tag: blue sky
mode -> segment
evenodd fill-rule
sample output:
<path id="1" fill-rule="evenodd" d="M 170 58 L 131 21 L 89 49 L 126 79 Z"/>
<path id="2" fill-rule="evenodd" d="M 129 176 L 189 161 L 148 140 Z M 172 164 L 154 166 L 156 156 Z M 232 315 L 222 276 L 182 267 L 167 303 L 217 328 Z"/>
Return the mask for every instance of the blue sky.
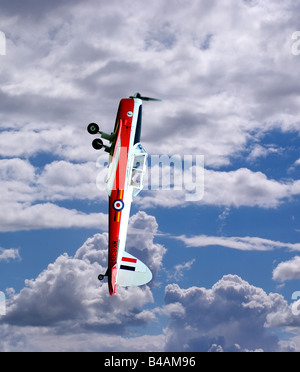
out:
<path id="1" fill-rule="evenodd" d="M 60 1 L 44 2 L 11 0 L 0 4 L 0 29 L 6 37 L 6 53 L 0 57 L 0 290 L 6 297 L 6 315 L 0 317 L 0 351 L 300 351 L 299 318 L 292 295 L 300 289 L 300 221 L 299 86 L 298 82 L 300 58 L 292 36 L 299 28 L 300 1 L 201 1 L 121 1 Z M 86 130 L 87 123 L 97 122 L 104 131 L 112 132 L 119 100 L 138 91 L 145 95 L 163 99 L 161 103 L 144 103 L 142 143 L 150 155 L 185 156 L 204 156 L 204 195 L 199 200 L 187 201 L 187 190 L 144 190 L 133 203 L 126 250 L 144 261 L 153 271 L 154 279 L 149 285 L 140 288 L 120 289 L 117 297 L 109 297 L 107 285 L 98 282 L 97 275 L 105 271 L 107 262 L 107 194 L 101 188 L 100 154 L 91 149 L 91 137 Z M 193 172 L 201 171 L 200 164 L 194 163 Z M 181 169 L 174 167 L 176 177 L 181 176 Z"/>

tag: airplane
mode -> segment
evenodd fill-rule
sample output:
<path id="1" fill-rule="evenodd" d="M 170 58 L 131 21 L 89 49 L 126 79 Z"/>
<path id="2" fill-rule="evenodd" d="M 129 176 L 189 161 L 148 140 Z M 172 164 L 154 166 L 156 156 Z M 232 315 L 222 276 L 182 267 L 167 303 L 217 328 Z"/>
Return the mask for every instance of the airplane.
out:
<path id="1" fill-rule="evenodd" d="M 144 97 L 139 93 L 135 93 L 134 95 L 120 100 L 119 106 L 115 123 L 114 131 L 109 134 L 100 131 L 98 124 L 94 123 L 90 123 L 87 128 L 88 132 L 93 135 L 100 134 L 101 138 L 96 138 L 92 143 L 93 148 L 97 150 L 104 149 L 109 155 L 108 174 L 105 181 L 107 191 L 109 198 L 109 236 L 108 259 L 108 268 L 105 274 L 100 274 L 97 278 L 101 281 L 108 276 L 108 284 L 110 296 L 116 295 L 118 286 L 122 287 L 139 286 L 144 285 L 152 280 L 152 274 L 149 268 L 137 258 L 125 251 L 126 240 L 132 200 L 139 194 L 143 188 L 143 180 L 146 170 L 146 163 L 148 155 L 146 151 L 140 143 L 142 120 L 142 105 L 143 101 L 160 101 L 162 100 L 148 97 Z M 110 145 L 104 145 L 102 139 L 109 141 Z"/>

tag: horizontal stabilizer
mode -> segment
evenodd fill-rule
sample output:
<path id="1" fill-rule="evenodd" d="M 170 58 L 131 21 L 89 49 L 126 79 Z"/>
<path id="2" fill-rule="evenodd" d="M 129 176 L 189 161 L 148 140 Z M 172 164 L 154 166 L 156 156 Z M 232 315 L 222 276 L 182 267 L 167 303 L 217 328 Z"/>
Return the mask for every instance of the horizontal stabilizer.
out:
<path id="1" fill-rule="evenodd" d="M 152 280 L 152 274 L 148 267 L 138 259 L 126 252 L 125 251 L 121 260 L 117 280 L 117 284 L 122 287 L 139 286 L 146 284 Z"/>

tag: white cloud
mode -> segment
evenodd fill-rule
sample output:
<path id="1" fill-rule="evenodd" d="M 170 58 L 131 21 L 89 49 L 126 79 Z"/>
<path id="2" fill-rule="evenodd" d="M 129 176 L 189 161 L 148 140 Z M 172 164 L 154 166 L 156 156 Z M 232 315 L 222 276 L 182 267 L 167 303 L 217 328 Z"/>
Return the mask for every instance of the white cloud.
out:
<path id="1" fill-rule="evenodd" d="M 205 174 L 205 195 L 203 201 L 205 204 L 224 205 L 237 207 L 244 206 L 258 206 L 264 208 L 272 208 L 276 207 L 286 199 L 300 194 L 300 182 L 292 180 L 285 182 L 277 181 L 272 179 L 268 179 L 264 173 L 260 172 L 254 172 L 246 168 L 242 168 L 235 171 L 225 172 L 216 172 L 207 170 Z"/>
<path id="2" fill-rule="evenodd" d="M 205 169 L 204 174 L 204 194 L 202 199 L 197 201 L 198 205 L 210 205 L 214 206 L 239 207 L 244 206 L 266 208 L 275 208 L 281 205 L 284 201 L 289 200 L 300 194 L 300 181 L 291 179 L 283 181 L 278 181 L 274 179 L 270 179 L 262 172 L 254 172 L 246 168 L 242 168 L 232 171 L 217 171 L 209 169 Z M 186 200 L 186 190 L 178 191 L 171 190 L 166 191 L 162 190 L 150 190 L 143 193 L 143 197 L 138 199 L 139 204 L 145 207 L 152 207 L 156 206 L 171 207 L 190 204 Z"/>
<path id="3" fill-rule="evenodd" d="M 1 182 L 10 181 L 18 181 L 33 182 L 35 178 L 35 169 L 28 161 L 17 158 L 13 158 L 11 159 L 0 159 L 0 172 Z"/>
<path id="4" fill-rule="evenodd" d="M 91 145 L 92 140 L 91 136 L 87 133 L 86 128 L 89 122 L 88 117 L 84 121 L 80 122 L 77 126 L 68 124 L 61 126 L 47 122 L 43 122 L 38 124 L 31 123 L 30 125 L 26 124 L 20 128 L 16 128 L 12 130 L 2 130 L 0 133 L 0 156 L 9 158 L 22 157 L 30 158 L 43 153 L 73 161 L 79 161 L 83 162 L 94 159 L 96 163 L 97 156 Z"/>
<path id="5" fill-rule="evenodd" d="M 231 275 L 225 276 L 210 289 L 194 287 L 182 290 L 176 283 L 166 286 L 165 305 L 161 307 L 148 308 L 154 301 L 150 286 L 126 289 L 119 288 L 118 296 L 110 297 L 106 284 L 100 285 L 96 276 L 107 268 L 107 234 L 97 234 L 85 242 L 77 251 L 73 257 L 64 254 L 59 257 L 34 279 L 26 280 L 26 286 L 17 294 L 12 293 L 7 302 L 7 315 L 0 320 L 1 337 L 0 346 L 1 351 L 28 350 L 47 351 L 125 351 L 200 351 L 217 350 L 230 351 L 285 350 L 289 349 L 298 350 L 296 344 L 293 340 L 280 343 L 278 337 L 272 334 L 273 328 L 299 327 L 299 322 L 282 296 L 275 293 L 266 294 L 262 289 L 251 285 L 237 276 Z M 165 249 L 155 245 L 150 237 L 150 232 L 157 222 L 153 218 L 140 213 L 133 218 L 132 225 L 137 231 L 143 226 L 149 239 L 145 242 L 150 253 L 145 263 L 151 267 L 151 255 L 154 254 L 162 260 Z M 140 327 L 156 325 L 160 316 L 167 317 L 169 324 L 156 335 L 141 335 L 128 332 L 133 325 L 137 331 Z M 136 239 L 137 247 L 141 248 L 139 254 L 143 252 L 140 236 L 131 234 L 131 240 Z"/>
<path id="6" fill-rule="evenodd" d="M 259 144 L 255 144 L 251 150 L 247 158 L 251 163 L 259 158 L 264 158 L 271 154 L 282 152 L 282 149 L 276 148 L 276 146 L 268 145 L 270 146 L 265 146 L 265 147 Z"/>
<path id="7" fill-rule="evenodd" d="M 167 339 L 165 350 L 170 351 L 207 351 L 211 350 L 234 351 L 255 351 L 259 350 L 270 351 L 280 350 L 277 337 L 267 330 L 273 326 L 288 325 L 293 317 L 287 303 L 281 295 L 269 293 L 269 295 L 261 289 L 251 285 L 237 276 L 226 275 L 210 289 L 194 287 L 182 289 L 176 284 L 171 284 L 166 287 L 166 294 L 165 301 L 167 305 L 175 304 L 183 306 L 184 312 L 170 314 L 170 322 L 165 331 Z"/>
<path id="8" fill-rule="evenodd" d="M 110 297 L 106 283 L 100 284 L 97 278 L 98 274 L 106 272 L 107 260 L 108 234 L 104 233 L 95 235 L 84 243 L 77 251 L 73 257 L 66 254 L 60 256 L 34 279 L 26 280 L 24 288 L 17 294 L 12 294 L 11 298 L 7 300 L 7 314 L 0 322 L 2 337 L 0 343 L 0 350 L 14 349 L 15 345 L 22 349 L 27 350 L 30 345 L 37 350 L 49 349 L 46 342 L 50 342 L 49 350 L 77 350 L 82 348 L 86 350 L 140 350 L 145 351 L 161 349 L 164 336 L 134 336 L 127 330 L 132 326 L 143 326 L 156 319 L 154 315 L 149 315 L 141 310 L 145 305 L 153 303 L 153 296 L 149 286 L 127 288 L 118 288 L 118 296 Z M 141 241 L 142 231 L 136 235 L 131 231 L 131 246 L 136 248 L 138 258 L 142 256 L 145 263 L 154 270 L 160 269 L 165 248 L 153 242 L 155 232 L 150 236 L 153 227 L 157 227 L 157 223 L 153 217 L 140 213 L 132 217 L 131 228 L 136 231 L 142 228 L 146 232 L 147 238 Z M 102 338 L 102 342 L 96 342 L 96 346 L 89 342 L 84 346 L 84 341 L 90 337 L 96 341 Z M 65 340 L 70 339 L 72 334 L 75 341 L 65 345 Z M 33 327 L 42 330 L 42 334 L 35 331 Z M 133 247 L 127 249 L 133 254 Z M 125 347 L 125 338 L 128 342 Z M 146 248 L 150 253 L 145 253 Z M 8 329 L 11 331 L 8 336 Z M 144 340 L 143 344 L 139 343 Z"/>
<path id="9" fill-rule="evenodd" d="M 300 159 L 296 160 L 288 170 L 290 172 L 291 172 L 295 171 L 300 164 Z"/>
<path id="10" fill-rule="evenodd" d="M 11 260 L 21 260 L 21 257 L 19 253 L 19 249 L 5 249 L 0 247 L 0 263 L 1 261 L 5 261 L 7 262 Z"/>
<path id="11" fill-rule="evenodd" d="M 235 237 L 213 236 L 201 235 L 188 237 L 184 235 L 175 237 L 174 237 L 174 238 L 181 241 L 188 247 L 193 247 L 218 246 L 222 246 L 228 248 L 245 251 L 270 251 L 283 248 L 288 249 L 292 251 L 300 251 L 300 243 L 286 243 L 278 241 L 256 237 Z"/>
<path id="12" fill-rule="evenodd" d="M 55 201 L 104 199 L 104 195 L 98 195 L 90 166 L 96 156 L 90 145 L 91 139 L 86 133 L 86 124 L 97 120 L 105 132 L 112 130 L 119 98 L 138 91 L 165 99 L 160 105 L 145 104 L 142 140 L 149 153 L 188 154 L 205 154 L 207 168 L 219 169 L 247 153 L 252 160 L 267 155 L 272 149 L 263 144 L 264 134 L 275 131 L 299 133 L 299 91 L 296 76 L 299 61 L 291 52 L 291 35 L 298 27 L 299 5 L 291 0 L 280 3 L 272 1 L 206 2 L 178 0 L 171 8 L 168 0 L 155 0 L 141 4 L 139 0 L 124 0 L 122 11 L 118 0 L 106 1 L 92 0 L 88 2 L 69 1 L 37 2 L 12 0 L 2 5 L 1 26 L 7 37 L 7 55 L 1 60 L 0 77 L 0 156 L 7 158 L 0 165 L 1 185 L 0 231 L 9 231 L 53 227 L 106 227 L 107 216 L 100 214 L 88 214 L 54 205 Z M 229 171 L 206 170 L 205 198 L 198 205 L 233 207 L 244 206 L 274 208 L 300 194 L 299 180 L 277 180 L 268 178 L 264 172 L 254 172 L 246 168 Z M 45 279 L 74 291 L 83 289 L 83 282 L 74 279 L 74 286 L 63 277 L 63 272 L 76 275 L 90 285 L 91 264 L 82 252 L 81 258 L 62 256 L 43 274 L 28 283 L 28 288 L 18 295 L 18 305 L 27 304 L 26 319 L 33 319 L 28 310 L 35 304 L 36 319 L 42 323 L 51 318 L 50 308 L 42 315 L 42 305 L 49 305 L 39 292 L 48 288 Z M 1 332 L 6 336 L 0 342 L 3 349 L 19 346 L 25 349 L 36 348 L 83 347 L 95 349 L 103 341 L 95 330 L 88 335 L 80 328 L 76 342 L 70 333 L 61 337 L 61 344 L 54 343 L 61 328 L 26 328 L 28 338 L 18 326 L 1 325 Z M 220 238 L 205 236 L 184 238 L 188 244 L 221 244 L 237 249 L 271 250 L 277 248 L 299 249 L 298 245 L 251 237 Z M 143 192 L 139 204 L 145 206 L 186 206 L 184 192 Z M 107 349 L 118 343 L 123 350 L 144 349 L 151 344 L 155 350 L 162 350 L 163 336 L 128 339 L 107 335 Z M 100 304 L 97 289 L 74 300 L 66 294 L 66 300 L 75 305 L 72 315 L 78 323 L 77 312 L 88 315 L 82 300 L 88 301 L 93 326 L 101 318 L 91 303 Z M 145 242 L 136 236 L 136 247 L 158 274 L 164 248 L 156 244 L 151 245 L 152 258 L 145 248 L 152 239 L 151 231 L 147 231 Z M 153 318 L 153 313 L 135 314 L 131 302 L 125 298 L 124 302 L 130 312 L 111 320 L 114 326 L 118 321 L 128 325 L 132 319 L 141 323 Z M 41 153 L 49 154 L 57 160 L 43 170 L 32 165 Z M 65 319 L 67 309 L 54 298 L 55 290 L 50 297 L 56 306 L 52 311 L 58 321 Z M 181 303 L 170 303 L 168 309 L 172 320 L 188 312 Z M 211 350 L 225 350 L 227 345 L 215 338 L 216 330 Z M 151 297 L 151 290 L 140 292 L 140 304 L 146 304 Z M 241 343 L 238 349 L 256 350 L 264 347 L 254 342 L 248 347 Z M 187 346 L 193 349 L 193 340 L 185 336 L 190 324 L 187 318 L 187 329 L 182 334 Z M 246 323 L 239 324 L 240 317 L 235 324 L 230 323 L 237 335 L 236 324 L 246 333 Z M 263 303 L 259 321 L 263 319 L 268 307 Z M 125 292 L 133 300 L 137 299 L 137 292 Z M 41 300 L 40 308 L 32 296 L 35 292 Z M 257 292 L 244 284 L 245 293 Z M 15 321 L 20 315 L 20 308 L 15 308 Z M 147 218 L 143 226 L 154 225 Z M 222 334 L 228 340 L 230 328 Z M 25 302 L 26 292 L 33 302 Z M 229 296 L 224 295 L 224 303 L 228 305 Z M 88 255 L 99 255 L 92 248 Z M 264 331 L 260 335 L 268 345 Z M 218 322 L 221 332 L 225 323 Z M 251 317 L 255 312 L 248 308 Z"/>
<path id="13" fill-rule="evenodd" d="M 92 1 L 60 7 L 55 18 L 43 13 L 42 21 L 31 24 L 27 18 L 20 15 L 23 8 L 10 7 L 10 14 L 18 15 L 10 22 L 10 52 L 3 61 L 5 67 L 2 87 L 3 117 L 6 125 L 21 129 L 26 121 L 42 126 L 47 123 L 51 130 L 64 132 L 73 127 L 80 128 L 84 123 L 99 117 L 106 128 L 112 128 L 117 99 L 121 96 L 132 94 L 136 89 L 161 95 L 166 99 L 162 105 L 145 107 L 144 140 L 152 152 L 168 150 L 177 153 L 193 153 L 200 151 L 207 156 L 207 164 L 214 166 L 230 164 L 230 157 L 245 149 L 254 132 L 265 132 L 281 126 L 283 130 L 298 130 L 297 91 L 293 72 L 298 65 L 290 50 L 290 36 L 297 23 L 294 15 L 296 4 L 279 5 L 270 2 L 266 4 L 243 2 L 237 4 L 213 2 L 209 5 L 191 1 L 188 6 L 180 0 L 171 9 L 166 1 L 154 1 L 141 7 L 139 2 L 127 1 L 121 14 L 117 1 L 108 3 Z M 41 146 L 52 142 L 50 134 L 46 141 L 41 134 Z M 59 140 L 66 143 L 71 136 L 67 133 Z M 59 8 L 53 7 L 50 12 L 54 12 Z M 30 48 L 34 42 L 37 48 Z M 8 151 L 7 145 L 1 150 Z M 21 151 L 18 145 L 16 151 Z"/>
<path id="14" fill-rule="evenodd" d="M 107 218 L 106 214 L 100 213 L 95 213 L 87 214 L 74 209 L 63 208 L 51 203 L 45 203 L 41 204 L 29 205 L 18 203 L 12 203 L 8 204 L 3 204 L 0 213 L 0 232 L 42 229 L 82 227 L 83 228 L 94 228 L 107 229 Z"/>
<path id="15" fill-rule="evenodd" d="M 137 90 L 166 98 L 162 104 L 144 104 L 143 140 L 150 153 L 204 154 L 207 167 L 219 167 L 230 164 L 232 156 L 238 156 L 246 150 L 253 137 L 263 139 L 262 133 L 279 128 L 284 131 L 297 131 L 299 119 L 296 83 L 293 74 L 297 62 L 290 51 L 287 36 L 296 22 L 294 15 L 295 4 L 279 5 L 269 2 L 263 4 L 244 2 L 235 5 L 212 2 L 208 5 L 193 1 L 188 6 L 181 0 L 171 9 L 166 1 L 155 1 L 141 7 L 137 1 L 128 1 L 124 14 L 120 12 L 118 2 L 100 3 L 92 1 L 88 3 L 73 3 L 67 7 L 56 4 L 50 12 L 60 11 L 55 18 L 43 13 L 42 19 L 32 24 L 32 19 L 20 15 L 26 9 L 9 6 L 2 16 L 10 30 L 8 41 L 10 51 L 5 58 L 1 76 L 0 153 L 2 157 L 32 157 L 42 152 L 51 154 L 63 160 L 47 166 L 42 175 L 36 178 L 37 186 L 33 191 L 44 201 L 97 198 L 97 193 L 92 184 L 92 174 L 82 165 L 97 158 L 90 145 L 91 139 L 86 132 L 86 125 L 91 121 L 99 121 L 105 131 L 112 131 L 118 99 Z M 206 171 L 205 195 L 201 203 L 208 205 L 276 207 L 285 200 L 299 194 L 299 181 L 279 181 L 268 179 L 264 173 L 244 168 L 229 172 Z M 143 205 L 148 206 L 177 206 L 182 204 L 185 193 L 165 193 L 143 194 Z M 4 186 L 16 190 L 21 202 L 33 202 L 29 184 L 16 183 Z M 256 142 L 249 157 L 263 156 L 275 149 Z M 32 11 L 33 16 L 48 6 L 44 5 Z M 53 174 L 60 169 L 68 170 L 63 176 Z M 5 14 L 16 15 L 8 20 Z M 71 184 L 79 178 L 79 185 Z"/>
<path id="16" fill-rule="evenodd" d="M 135 317 L 134 310 L 153 300 L 149 287 L 125 289 L 119 289 L 119 295 L 111 300 L 106 284 L 101 286 L 97 278 L 98 274 L 105 272 L 107 261 L 107 234 L 102 235 L 98 234 L 89 240 L 79 249 L 73 258 L 65 254 L 60 256 L 54 263 L 49 265 L 35 280 L 26 280 L 26 286 L 19 294 L 15 295 L 8 305 L 6 322 L 13 324 L 24 325 L 49 326 L 67 322 L 66 327 L 76 324 L 80 327 L 94 327 L 108 333 L 122 332 L 124 328 L 124 321 L 130 324 Z"/>
<path id="17" fill-rule="evenodd" d="M 168 274 L 169 278 L 174 280 L 178 282 L 178 281 L 182 279 L 184 275 L 184 271 L 188 271 L 191 270 L 192 265 L 195 263 L 195 259 L 193 259 L 191 260 L 186 262 L 182 264 L 175 265 L 175 266 L 171 273 Z"/>
<path id="18" fill-rule="evenodd" d="M 34 351 L 39 352 L 102 352 L 123 352 L 125 351 L 130 352 L 134 351 L 139 352 L 155 352 L 163 350 L 165 338 L 164 335 L 150 335 L 131 337 L 125 337 L 118 335 L 103 334 L 96 330 L 80 330 L 76 332 L 71 332 L 63 334 L 59 333 L 60 329 L 55 327 L 34 327 L 26 326 L 26 333 L 22 327 L 14 326 L 0 325 L 1 334 L 0 349 L 3 352 L 30 352 Z"/>
<path id="19" fill-rule="evenodd" d="M 295 256 L 294 258 L 288 261 L 282 262 L 273 270 L 273 280 L 279 281 L 282 282 L 289 280 L 291 280 L 300 279 L 300 256 Z"/>
<path id="20" fill-rule="evenodd" d="M 33 166 L 29 161 L 16 158 L 0 160 L 0 171 L 1 181 L 0 185 L 1 199 L 0 222 L 0 231 L 12 231 L 48 228 L 91 227 L 98 227 L 103 229 L 107 227 L 107 218 L 105 214 L 101 213 L 95 213 L 89 214 L 81 212 L 75 209 L 67 209 L 54 204 L 55 201 L 70 200 L 88 200 L 103 199 L 107 200 L 107 196 L 106 192 L 98 190 L 96 184 L 96 177 L 99 172 L 95 163 L 90 162 L 77 164 L 64 161 L 55 161 L 47 165 L 41 170 Z"/>
<path id="21" fill-rule="evenodd" d="M 106 192 L 100 192 L 96 186 L 96 177 L 98 172 L 95 163 L 90 162 L 86 163 L 76 164 L 64 161 L 56 161 L 46 165 L 37 181 L 37 187 L 44 200 L 61 200 L 84 199 L 89 200 L 98 198 L 99 199 L 107 199 L 107 195 Z"/>
<path id="22" fill-rule="evenodd" d="M 48 266 L 36 279 L 26 281 L 26 286 L 19 294 L 15 295 L 8 306 L 6 321 L 13 324 L 47 326 L 57 324 L 64 321 L 75 321 L 82 327 L 98 327 L 109 333 L 117 329 L 121 332 L 124 327 L 123 322 L 130 324 L 134 322 L 135 314 L 134 309 L 142 307 L 146 303 L 154 301 L 148 286 L 127 289 L 119 288 L 117 297 L 111 298 L 106 284 L 101 286 L 97 278 L 99 273 L 105 273 L 107 266 L 107 254 L 108 244 L 107 233 L 96 235 L 92 238 L 88 239 L 82 247 L 78 249 L 73 258 L 64 253 L 53 263 Z M 150 235 L 153 224 L 157 224 L 153 217 L 140 213 L 132 217 L 131 224 L 137 228 L 143 227 L 144 231 L 149 232 L 149 236 L 141 244 L 142 230 L 139 235 L 131 235 L 131 243 L 128 249 L 132 254 L 134 246 L 138 256 L 151 268 L 157 271 L 161 266 L 161 262 L 166 248 L 153 243 L 155 232 Z"/>
<path id="23" fill-rule="evenodd" d="M 153 276 L 153 283 L 156 276 L 162 268 L 162 263 L 163 257 L 166 253 L 166 249 L 160 244 L 153 242 L 158 230 L 158 225 L 155 217 L 151 216 L 144 212 L 141 211 L 136 214 L 130 218 L 128 229 L 127 249 L 135 256 L 139 258 L 143 262 L 147 264 L 152 272 Z"/>

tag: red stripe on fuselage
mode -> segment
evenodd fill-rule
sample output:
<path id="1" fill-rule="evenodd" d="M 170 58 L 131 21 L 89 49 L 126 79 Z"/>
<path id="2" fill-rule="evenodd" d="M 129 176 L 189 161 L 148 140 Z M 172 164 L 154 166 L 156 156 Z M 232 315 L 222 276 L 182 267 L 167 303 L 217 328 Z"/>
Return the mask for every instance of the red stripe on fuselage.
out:
<path id="1" fill-rule="evenodd" d="M 115 218 L 116 211 L 113 207 L 113 203 L 118 199 L 123 200 L 124 196 L 125 185 L 128 156 L 131 133 L 132 115 L 127 113 L 134 113 L 134 99 L 122 99 L 120 103 L 115 126 L 118 130 L 117 141 L 120 141 L 121 146 L 120 149 L 120 154 L 114 182 L 113 189 L 109 198 L 109 241 L 108 264 L 108 271 L 109 289 L 112 296 L 116 291 L 116 276 L 111 272 L 115 272 L 116 268 L 118 252 L 119 242 L 120 227 L 122 216 L 122 210 L 118 212 L 118 218 Z M 115 157 L 118 144 L 116 141 L 114 155 Z"/>

